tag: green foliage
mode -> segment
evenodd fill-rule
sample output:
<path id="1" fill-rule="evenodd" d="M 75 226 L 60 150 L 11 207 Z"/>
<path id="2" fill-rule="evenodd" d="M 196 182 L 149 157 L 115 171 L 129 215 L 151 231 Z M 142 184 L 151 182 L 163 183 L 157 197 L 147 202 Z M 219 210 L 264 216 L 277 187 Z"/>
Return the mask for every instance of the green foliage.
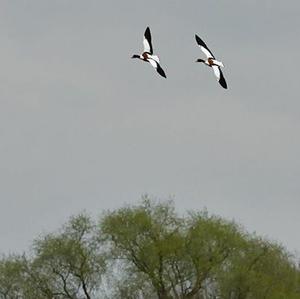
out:
<path id="1" fill-rule="evenodd" d="M 237 249 L 242 241 L 243 237 L 238 226 L 232 222 L 228 222 L 216 216 L 210 216 L 206 213 L 191 213 L 189 218 L 187 220 L 187 230 L 185 238 L 186 242 L 185 252 L 188 263 L 186 269 L 182 269 L 182 273 L 188 271 L 185 280 L 189 282 L 188 292 L 185 290 L 186 298 L 191 298 L 202 291 L 214 289 L 215 280 L 215 276 L 226 264 L 231 256 L 235 254 Z"/>
<path id="2" fill-rule="evenodd" d="M 31 276 L 32 283 L 41 290 L 42 295 L 51 298 L 55 296 L 55 298 L 92 298 L 92 294 L 96 291 L 100 284 L 102 275 L 105 269 L 105 261 L 100 249 L 100 245 L 96 238 L 95 231 L 95 225 L 91 222 L 90 218 L 84 215 L 73 217 L 60 233 L 47 235 L 35 241 L 34 246 L 34 258 L 31 264 L 29 272 Z"/>
<path id="3" fill-rule="evenodd" d="M 181 226 L 184 222 L 176 216 L 172 204 L 158 204 L 154 207 L 149 200 L 145 200 L 141 206 L 130 208 L 124 208 L 108 214 L 103 220 L 101 224 L 101 232 L 105 239 L 109 241 L 112 254 L 115 259 L 121 258 L 128 261 L 133 273 L 143 273 L 151 282 L 153 289 L 160 298 L 167 295 L 172 287 L 172 282 L 169 278 L 171 264 L 176 254 L 181 255 L 183 251 L 184 243 Z"/>
<path id="4" fill-rule="evenodd" d="M 31 255 L 3 257 L 0 261 L 0 299 L 80 299 L 87 298 L 146 299 L 218 299 L 300 299 L 300 272 L 295 260 L 282 246 L 246 232 L 237 224 L 209 214 L 205 212 L 192 212 L 180 217 L 176 212 L 172 202 L 154 202 L 145 197 L 139 205 L 126 207 L 104 214 L 97 225 L 87 215 L 83 214 L 73 217 L 57 232 L 40 237 L 34 241 Z"/>
<path id="5" fill-rule="evenodd" d="M 284 298 L 288 293 L 289 298 L 298 296 L 295 279 L 296 270 L 284 249 L 277 245 L 261 239 L 255 238 L 245 232 L 236 224 L 215 216 L 210 216 L 207 212 L 191 213 L 186 217 L 179 217 L 175 212 L 172 203 L 154 203 L 145 198 L 141 205 L 121 209 L 106 214 L 101 223 L 101 233 L 105 241 L 110 245 L 111 258 L 126 265 L 121 272 L 126 272 L 123 287 L 127 292 L 131 291 L 132 297 L 126 295 L 125 298 L 138 298 L 137 294 L 141 293 L 141 289 L 152 290 L 147 296 L 143 295 L 142 298 L 153 298 L 153 293 L 158 298 L 220 298 L 237 299 Z M 137 277 L 144 279 L 135 285 L 136 279 L 131 284 L 127 277 Z"/>
<path id="6" fill-rule="evenodd" d="M 7 299 L 17 298 L 22 295 L 23 277 L 22 272 L 23 274 L 23 262 L 21 257 L 15 256 L 10 256 L 8 257 L 3 257 L 0 261 L 0 298 Z"/>
<path id="7" fill-rule="evenodd" d="M 223 298 L 227 299 L 244 298 L 263 298 L 267 299 L 280 298 L 300 298 L 300 294 L 296 292 L 297 288 L 296 278 L 297 276 L 297 270 L 290 259 L 290 257 L 284 249 L 278 245 L 256 237 L 244 241 L 245 242 L 231 259 L 229 263 L 223 272 L 219 273 L 219 282 Z"/>

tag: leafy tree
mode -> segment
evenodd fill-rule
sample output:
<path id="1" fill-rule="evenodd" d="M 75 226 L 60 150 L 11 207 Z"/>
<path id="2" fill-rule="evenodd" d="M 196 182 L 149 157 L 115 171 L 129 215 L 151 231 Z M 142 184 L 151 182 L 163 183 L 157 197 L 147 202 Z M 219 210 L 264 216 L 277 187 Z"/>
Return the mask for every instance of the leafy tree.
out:
<path id="1" fill-rule="evenodd" d="M 17 256 L 11 256 L 7 257 L 3 257 L 0 261 L 0 299 L 16 299 L 21 297 L 23 293 L 23 266 L 24 266 L 22 258 Z"/>
<path id="2" fill-rule="evenodd" d="M 95 236 L 95 227 L 90 218 L 84 215 L 80 215 L 76 217 L 72 217 L 68 224 L 63 229 L 63 231 L 57 234 L 49 234 L 35 241 L 34 246 L 34 258 L 28 270 L 31 282 L 45 298 L 83 298 L 90 299 L 97 290 L 100 284 L 102 275 L 105 269 L 105 261 L 101 251 L 100 245 Z"/>
<path id="3" fill-rule="evenodd" d="M 210 217 L 206 214 L 193 214 L 187 219 L 180 218 L 175 212 L 172 203 L 154 204 L 146 198 L 143 204 L 132 208 L 128 207 L 107 214 L 101 224 L 101 234 L 109 241 L 112 254 L 115 259 L 126 261 L 129 275 L 141 275 L 145 276 L 159 299 L 176 298 L 195 298 L 207 285 L 210 278 L 231 253 L 240 237 L 239 229 L 235 224 L 226 222 L 216 217 Z"/>
<path id="4" fill-rule="evenodd" d="M 183 245 L 180 229 L 181 220 L 175 215 L 174 208 L 168 204 L 159 204 L 153 207 L 149 201 L 145 201 L 143 206 L 132 208 L 124 208 L 109 214 L 104 218 L 101 224 L 101 232 L 106 239 L 110 241 L 111 251 L 114 259 L 124 260 L 128 263 L 127 270 L 133 275 L 145 275 L 150 281 L 154 291 L 159 298 L 170 298 L 170 291 L 172 286 L 165 270 L 165 265 L 173 256 L 176 251 L 180 252 Z"/>
<path id="5" fill-rule="evenodd" d="M 219 283 L 221 290 L 222 298 L 227 299 L 252 299 L 299 298 L 296 292 L 296 269 L 286 251 L 280 246 L 274 243 L 269 242 L 260 238 L 256 238 L 245 239 L 243 246 L 235 254 L 223 272 L 219 273 Z"/>
<path id="6" fill-rule="evenodd" d="M 198 213 L 191 213 L 187 221 L 187 227 L 185 253 L 185 259 L 187 264 L 184 269 L 180 270 L 181 274 L 185 273 L 184 281 L 188 282 L 183 289 L 183 298 L 193 298 L 197 295 L 216 297 L 218 294 L 216 286 L 216 275 L 226 264 L 229 258 L 236 253 L 243 239 L 242 233 L 239 227 L 235 223 L 226 221 L 219 217 L 211 216 L 205 211 Z"/>
<path id="7" fill-rule="evenodd" d="M 147 197 L 138 205 L 125 207 L 105 214 L 97 225 L 87 216 L 83 214 L 73 217 L 57 232 L 44 235 L 35 240 L 30 255 L 13 255 L 0 258 L 0 299 L 79 299 L 100 298 L 111 299 L 273 299 L 300 299 L 300 270 L 294 259 L 282 246 L 248 233 L 235 223 L 227 221 L 219 217 L 210 215 L 206 212 L 192 212 L 180 217 L 176 212 L 172 202 L 153 202 Z"/>

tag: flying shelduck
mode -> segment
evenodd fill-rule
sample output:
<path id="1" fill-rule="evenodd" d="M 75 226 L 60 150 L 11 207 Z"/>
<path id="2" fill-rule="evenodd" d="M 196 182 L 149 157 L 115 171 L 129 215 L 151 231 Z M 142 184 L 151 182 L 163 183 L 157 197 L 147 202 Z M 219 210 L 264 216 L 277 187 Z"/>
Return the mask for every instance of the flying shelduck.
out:
<path id="1" fill-rule="evenodd" d="M 144 46 L 144 52 L 140 55 L 133 54 L 132 58 L 136 58 L 146 62 L 149 62 L 156 70 L 162 77 L 166 78 L 166 76 L 164 70 L 161 68 L 160 63 L 158 56 L 154 55 L 153 54 L 153 49 L 152 45 L 150 28 L 148 27 L 147 27 L 144 34 L 143 44 Z"/>
<path id="2" fill-rule="evenodd" d="M 197 59 L 196 63 L 197 62 L 201 62 L 212 68 L 216 77 L 217 77 L 218 81 L 223 88 L 227 89 L 227 84 L 224 77 L 222 72 L 221 67 L 224 67 L 223 63 L 219 61 L 217 61 L 212 53 L 202 39 L 197 35 L 195 35 L 196 41 L 203 53 L 206 55 L 207 59 L 205 60 L 201 59 Z"/>

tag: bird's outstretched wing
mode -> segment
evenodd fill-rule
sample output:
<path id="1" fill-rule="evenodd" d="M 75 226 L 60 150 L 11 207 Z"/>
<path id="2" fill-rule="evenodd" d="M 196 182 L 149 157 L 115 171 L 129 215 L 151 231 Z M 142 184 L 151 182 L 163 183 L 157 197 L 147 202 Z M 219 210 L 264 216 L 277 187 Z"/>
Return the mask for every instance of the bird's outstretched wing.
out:
<path id="1" fill-rule="evenodd" d="M 144 52 L 149 52 L 147 53 L 153 54 L 153 49 L 152 45 L 151 36 L 150 28 L 148 27 L 147 27 L 144 34 L 143 44 L 144 46 Z"/>
<path id="2" fill-rule="evenodd" d="M 149 62 L 156 70 L 162 77 L 167 78 L 165 73 L 164 70 L 163 70 L 158 62 L 152 59 L 147 60 L 149 61 Z"/>
<path id="3" fill-rule="evenodd" d="M 197 43 L 204 54 L 205 54 L 207 58 L 215 58 L 214 56 L 205 43 L 198 35 L 195 35 L 195 38 Z"/>
<path id="4" fill-rule="evenodd" d="M 223 88 L 227 89 L 227 84 L 222 72 L 221 68 L 219 66 L 215 65 L 212 66 L 215 76 L 217 77 L 218 81 Z"/>

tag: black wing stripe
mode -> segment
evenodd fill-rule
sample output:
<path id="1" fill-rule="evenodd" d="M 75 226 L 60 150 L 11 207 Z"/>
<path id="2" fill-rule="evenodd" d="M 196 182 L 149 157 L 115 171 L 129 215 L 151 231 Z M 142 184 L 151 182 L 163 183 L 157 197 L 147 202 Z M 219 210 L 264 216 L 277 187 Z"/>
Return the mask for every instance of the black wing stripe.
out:
<path id="1" fill-rule="evenodd" d="M 150 47 L 150 54 L 153 54 L 153 50 L 151 36 L 150 28 L 148 27 L 147 27 L 145 32 L 144 35 L 148 42 Z"/>
<path id="2" fill-rule="evenodd" d="M 203 40 L 196 34 L 195 36 L 196 40 L 196 41 L 198 44 L 199 45 L 205 48 L 211 53 L 213 59 L 214 58 L 215 58 L 212 52 L 207 46 Z"/>
<path id="3" fill-rule="evenodd" d="M 167 78 L 165 72 L 164 71 L 158 63 L 157 64 L 156 71 L 157 69 L 157 71 L 162 77 Z"/>
<path id="4" fill-rule="evenodd" d="M 226 89 L 227 89 L 227 84 L 222 72 L 220 67 L 219 66 L 220 76 L 219 82 L 222 87 Z"/>

